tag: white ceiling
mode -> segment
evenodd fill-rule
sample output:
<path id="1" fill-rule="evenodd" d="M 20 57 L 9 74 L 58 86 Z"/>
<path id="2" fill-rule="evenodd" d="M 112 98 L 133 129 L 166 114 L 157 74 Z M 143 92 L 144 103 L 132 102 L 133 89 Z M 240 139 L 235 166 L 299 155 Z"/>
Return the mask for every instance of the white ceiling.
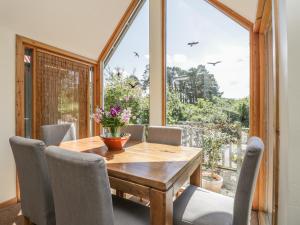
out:
<path id="1" fill-rule="evenodd" d="M 250 21 L 254 23 L 256 18 L 256 14 L 258 2 L 258 0 L 220 0 L 220 2 L 221 2 L 244 17 L 248 19 Z"/>
<path id="2" fill-rule="evenodd" d="M 102 49 L 112 33 L 129 4 L 131 0 L 40 0 L 0 0 L 0 26 L 3 26 L 18 34 L 67 50 L 93 59 L 97 59 Z"/>
<path id="3" fill-rule="evenodd" d="M 96 60 L 129 4 L 131 0 L 39 0 L 0 0 L 0 26 L 3 26 L 18 34 L 79 54 Z M 258 0 L 219 0 L 254 23 L 256 11 Z"/>

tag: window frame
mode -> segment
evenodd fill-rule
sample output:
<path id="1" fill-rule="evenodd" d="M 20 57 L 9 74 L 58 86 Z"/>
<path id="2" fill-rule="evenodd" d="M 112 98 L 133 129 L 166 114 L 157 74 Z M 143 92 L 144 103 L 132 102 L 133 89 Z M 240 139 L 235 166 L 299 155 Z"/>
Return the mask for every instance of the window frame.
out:
<path id="1" fill-rule="evenodd" d="M 97 83 L 96 92 L 96 105 L 103 107 L 104 105 L 104 73 L 105 63 L 113 53 L 122 39 L 122 38 L 126 33 L 135 17 L 139 12 L 139 11 L 145 2 L 145 0 L 132 0 L 116 27 L 105 46 L 101 52 L 98 58 L 97 66 L 97 70 L 99 82 Z M 94 134 L 100 135 L 103 129 L 101 125 L 94 125 L 95 129 Z"/>
<path id="2" fill-rule="evenodd" d="M 217 0 L 205 0 L 205 1 L 249 31 L 250 47 L 250 111 L 249 135 L 261 137 L 265 143 L 266 115 L 264 108 L 266 103 L 266 94 L 265 92 L 266 82 L 265 74 L 260 65 L 263 65 L 264 61 L 262 61 L 264 54 L 264 50 L 262 47 L 261 41 L 264 37 L 271 14 L 271 8 L 272 4 L 270 0 L 259 0 L 257 12 L 261 14 L 254 24 L 250 21 L 222 3 Z M 262 160 L 255 193 L 253 203 L 253 209 L 261 211 L 261 212 L 266 211 L 266 207 L 265 203 L 267 194 L 266 191 L 267 181 L 265 172 L 267 164 L 269 150 L 267 148 L 264 154 L 264 159 Z M 162 27 L 162 38 L 163 42 L 162 51 L 162 57 L 163 61 L 162 70 L 162 125 L 166 126 L 166 45 L 166 0 L 161 0 L 162 2 L 163 15 L 161 27 Z M 278 171 L 274 171 L 275 181 L 278 176 Z M 276 205 L 278 201 L 276 195 L 274 203 Z M 275 194 L 278 186 L 275 183 Z M 274 156 L 278 155 L 275 151 Z M 277 163 L 275 159 L 273 163 Z"/>
<path id="3" fill-rule="evenodd" d="M 264 139 L 263 131 L 265 130 L 265 115 L 264 108 L 266 97 L 264 91 L 266 82 L 264 75 L 260 69 L 262 55 L 264 54 L 260 46 L 260 36 L 264 36 L 265 22 L 271 15 L 271 7 L 272 5 L 271 0 L 259 0 L 256 19 L 255 23 L 253 23 L 233 10 L 217 0 L 204 0 L 249 31 L 250 47 L 250 136 L 258 136 Z M 140 0 L 131 0 L 131 3 L 122 17 L 98 58 L 97 71 L 99 75 L 100 82 L 97 88 L 97 101 L 98 105 L 102 105 L 103 101 L 103 76 L 104 62 L 106 57 L 114 46 L 127 23 L 136 10 Z M 161 38 L 162 44 L 161 53 L 162 61 L 161 74 L 162 84 L 161 88 L 162 94 L 162 112 L 161 125 L 166 125 L 166 0 L 161 0 L 161 8 L 162 12 L 161 25 Z M 265 191 L 266 183 L 264 170 L 266 166 L 265 160 L 263 160 L 260 171 L 253 203 L 253 209 L 264 211 L 264 207 L 263 204 L 266 198 Z M 278 166 L 274 165 L 277 169 L 274 172 L 275 176 L 274 180 L 278 182 Z M 275 196 L 274 204 L 278 206 L 278 196 Z M 278 184 L 274 184 L 275 190 L 275 194 L 278 188 Z M 100 128 L 98 125 L 97 134 L 100 134 Z M 278 150 L 273 154 L 278 157 Z M 279 163 L 278 158 L 273 163 Z"/>

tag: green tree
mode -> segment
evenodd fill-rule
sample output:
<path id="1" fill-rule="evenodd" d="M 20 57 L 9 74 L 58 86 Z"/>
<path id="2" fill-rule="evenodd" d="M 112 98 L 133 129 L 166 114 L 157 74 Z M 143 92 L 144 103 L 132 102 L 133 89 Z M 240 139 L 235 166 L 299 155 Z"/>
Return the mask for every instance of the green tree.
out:
<path id="1" fill-rule="evenodd" d="M 192 68 L 186 71 L 178 67 L 167 67 L 167 84 L 171 92 L 178 91 L 181 102 L 186 103 L 195 104 L 198 98 L 212 99 L 215 96 L 221 97 L 223 93 L 219 91 L 219 87 L 217 82 L 215 79 L 214 75 L 209 73 L 205 66 L 199 65 L 198 67 Z"/>
<path id="2" fill-rule="evenodd" d="M 107 76 L 104 97 L 104 107 L 107 111 L 111 106 L 119 105 L 123 108 L 131 108 L 132 116 L 130 123 L 149 124 L 149 94 L 143 91 L 141 84 L 137 76 L 133 75 L 126 76 L 123 71 L 118 68 L 114 70 L 108 70 L 106 76 Z"/>

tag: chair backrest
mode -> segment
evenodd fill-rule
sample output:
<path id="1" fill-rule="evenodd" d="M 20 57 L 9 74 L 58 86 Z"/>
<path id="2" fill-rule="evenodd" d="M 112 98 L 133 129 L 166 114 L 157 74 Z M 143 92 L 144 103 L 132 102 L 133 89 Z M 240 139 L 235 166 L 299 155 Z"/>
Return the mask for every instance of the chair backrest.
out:
<path id="1" fill-rule="evenodd" d="M 248 143 L 244 159 L 242 165 L 239 177 L 234 203 L 233 221 L 233 225 L 250 224 L 250 219 L 253 197 L 254 193 L 261 160 L 263 153 L 264 149 L 264 145 L 260 138 L 255 137 L 251 137 L 248 141 Z"/>
<path id="2" fill-rule="evenodd" d="M 130 140 L 135 141 L 142 141 L 140 142 L 144 141 L 145 130 L 144 125 L 136 124 L 132 124 L 134 125 L 128 125 L 122 128 L 121 131 L 123 133 L 130 133 L 131 135 Z"/>
<path id="3" fill-rule="evenodd" d="M 75 140 L 76 138 L 76 133 L 74 125 L 70 123 L 67 123 L 65 124 L 45 125 L 41 126 L 42 135 L 42 139 L 45 143 L 48 146 L 52 145 L 59 146 L 59 145 L 62 141 L 66 141 Z"/>
<path id="4" fill-rule="evenodd" d="M 182 130 L 183 129 L 174 127 L 154 126 L 150 126 L 148 129 L 148 133 L 147 142 L 153 143 L 166 144 L 170 145 L 179 146 L 181 145 L 182 134 Z"/>
<path id="5" fill-rule="evenodd" d="M 46 146 L 42 141 L 23 138 L 15 136 L 9 139 L 15 161 L 19 179 L 21 199 L 21 206 L 23 215 L 29 218 L 34 224 L 45 225 L 55 225 L 55 216 L 52 193 L 44 151 Z"/>
<path id="6" fill-rule="evenodd" d="M 67 151 L 55 146 L 51 146 L 46 149 L 46 156 L 53 193 L 56 216 L 56 225 L 64 225 L 68 224 L 73 225 L 113 225 L 113 214 L 112 201 L 106 166 L 105 162 L 101 156 L 89 153 L 82 153 Z"/>

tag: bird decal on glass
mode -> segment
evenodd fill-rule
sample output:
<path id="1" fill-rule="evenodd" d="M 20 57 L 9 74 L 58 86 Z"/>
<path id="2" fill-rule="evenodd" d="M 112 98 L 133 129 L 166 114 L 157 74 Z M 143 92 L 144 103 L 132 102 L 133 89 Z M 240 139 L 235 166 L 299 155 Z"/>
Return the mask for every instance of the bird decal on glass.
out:
<path id="1" fill-rule="evenodd" d="M 215 62 L 210 62 L 206 63 L 214 66 L 215 66 L 223 61 L 217 61 Z"/>
<path id="2" fill-rule="evenodd" d="M 193 45 L 198 45 L 199 43 L 199 41 L 192 41 L 194 42 L 190 42 L 186 44 L 189 45 L 191 47 L 195 46 Z"/>
<path id="3" fill-rule="evenodd" d="M 133 89 L 139 85 L 139 82 L 135 82 L 137 83 L 128 83 L 129 86 Z"/>

